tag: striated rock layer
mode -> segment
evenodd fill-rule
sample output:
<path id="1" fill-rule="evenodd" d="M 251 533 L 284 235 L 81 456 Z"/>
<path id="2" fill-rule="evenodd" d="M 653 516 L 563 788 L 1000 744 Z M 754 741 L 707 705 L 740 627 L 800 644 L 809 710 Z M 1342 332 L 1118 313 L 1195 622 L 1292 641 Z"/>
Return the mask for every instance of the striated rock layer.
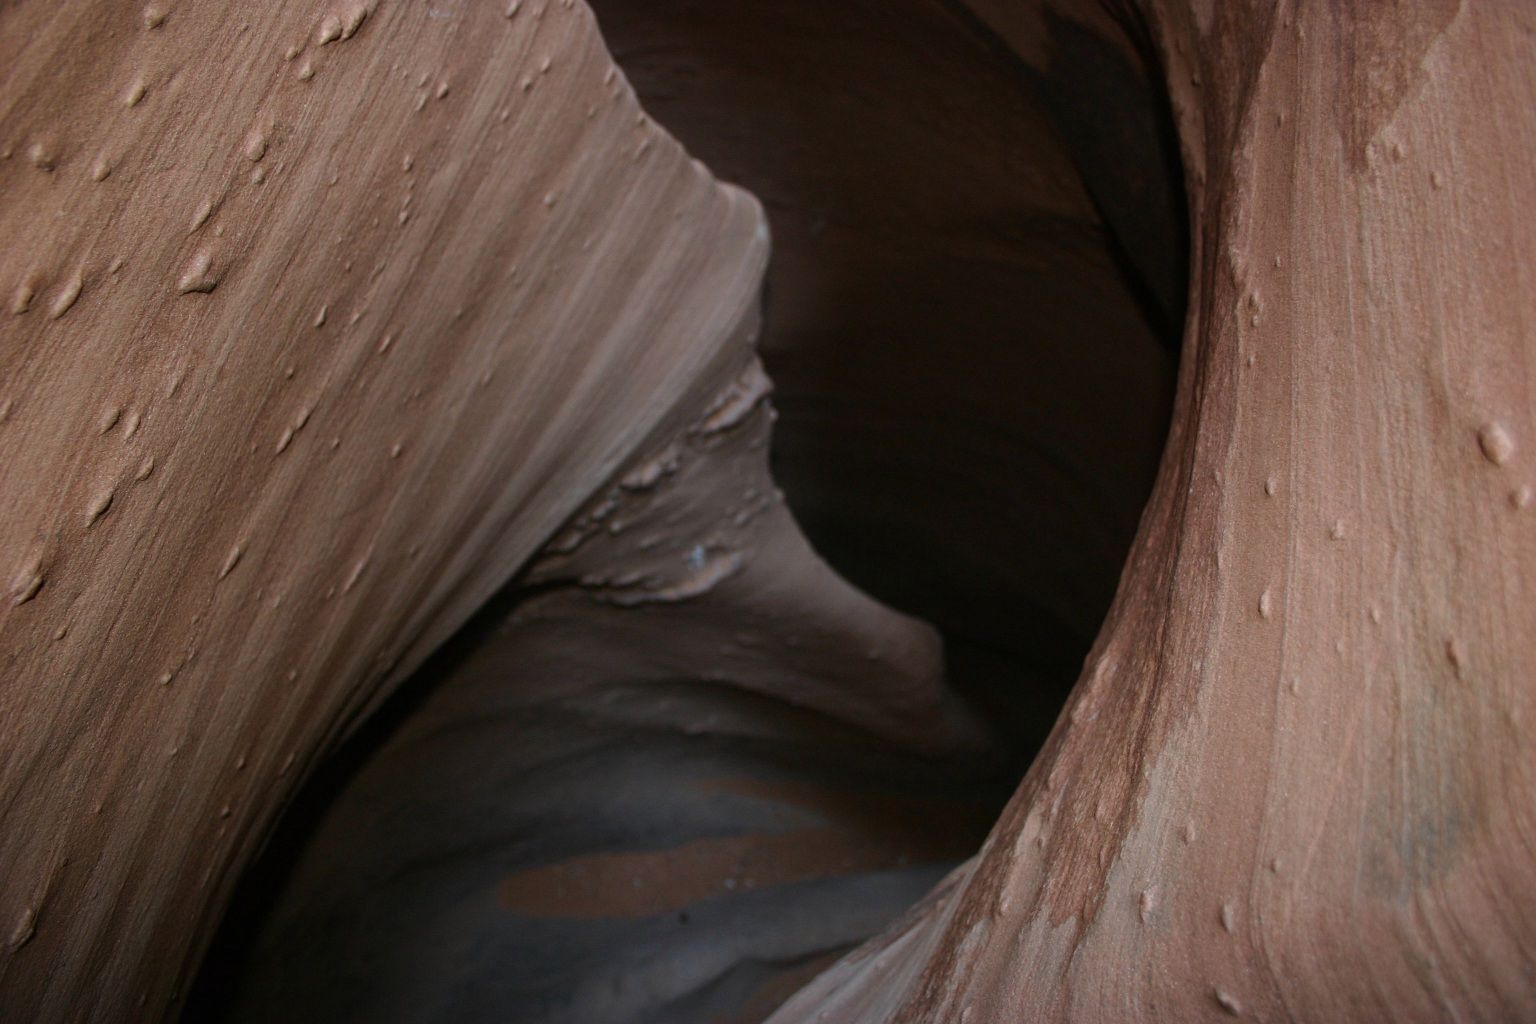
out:
<path id="1" fill-rule="evenodd" d="M 1533 592 L 1531 265 L 1536 186 L 1530 43 L 1518 5 L 1156 4 L 1151 13 L 1183 139 L 1195 227 L 1190 319 L 1173 434 L 1114 607 L 1061 723 L 979 855 L 887 934 L 819 978 L 771 1019 L 775 1022 L 1324 1020 L 1505 1021 L 1536 1018 L 1536 872 L 1532 860 Z"/>
<path id="2" fill-rule="evenodd" d="M 806 517 L 872 585 L 892 582 L 888 552 L 914 552 L 930 614 L 987 658 L 1005 646 L 1006 608 L 1086 634 L 1138 485 L 1136 451 L 1153 446 L 1167 360 L 1156 340 L 1179 313 L 1165 190 L 1083 123 L 1162 73 L 1181 143 L 1191 222 L 1189 305 L 1172 434 L 1113 605 L 1061 720 L 977 855 L 991 769 L 1020 750 L 1014 700 L 970 679 L 965 695 L 1003 717 L 981 722 L 945 679 L 938 633 L 843 583 L 802 538 L 767 472 L 767 380 L 751 352 L 768 249 L 764 215 L 747 193 L 719 183 L 648 119 L 575 0 L 348 3 L 293 11 L 153 3 L 137 9 L 23 1 L 0 10 L 0 549 L 0 1019 L 115 1020 L 173 1017 L 240 875 L 303 779 L 481 607 L 473 628 L 431 664 L 302 842 L 229 982 L 234 1019 L 760 1020 L 801 983 L 772 1021 L 1518 1020 L 1536 1017 L 1532 835 L 1533 394 L 1528 380 L 1536 128 L 1527 18 L 1518 5 L 1253 3 L 1040 4 L 741 5 L 742 34 L 692 5 L 601 3 L 637 80 L 719 170 L 761 192 L 785 239 L 770 280 L 764 357 L 785 388 L 784 474 L 804 483 Z M 856 90 L 813 87 L 920 66 L 947 84 L 921 132 Z M 1009 319 L 1042 312 L 1038 367 L 1113 364 L 1075 405 L 1065 375 L 1012 391 Z M 943 503 L 915 485 L 952 450 L 993 468 L 952 486 L 981 513 L 945 534 Z M 853 74 L 785 89 L 795 46 L 832 26 Z M 930 327 L 973 309 L 964 330 L 982 385 L 933 352 Z M 728 119 L 732 94 L 804 133 L 779 150 Z M 1042 531 L 1014 547 L 988 539 L 995 512 L 1019 506 Z M 1044 446 L 1000 497 L 985 486 L 1017 460 L 989 431 Z M 661 25 L 702 58 L 638 60 Z M 1031 487 L 1087 479 L 1081 517 Z M 938 157 L 991 147 L 1020 173 Z M 949 872 L 881 937 L 821 970 Z M 946 140 L 904 168 L 892 160 L 925 133 Z M 1093 102 L 1088 65 L 1126 76 Z M 938 428 L 900 456 L 929 409 Z"/>
<path id="3" fill-rule="evenodd" d="M 718 184 L 641 112 L 601 45 L 587 8 L 567 1 L 547 4 L 351 4 L 292 11 L 275 6 L 8 4 L 0 14 L 0 238 L 0 474 L 0 551 L 8 583 L 0 614 L 0 866 L 0 1016 L 8 1020 L 124 1019 L 165 1014 L 185 986 L 236 877 L 296 784 L 324 752 L 495 591 L 687 396 L 735 367 L 766 254 L 766 232 L 755 202 Z"/>

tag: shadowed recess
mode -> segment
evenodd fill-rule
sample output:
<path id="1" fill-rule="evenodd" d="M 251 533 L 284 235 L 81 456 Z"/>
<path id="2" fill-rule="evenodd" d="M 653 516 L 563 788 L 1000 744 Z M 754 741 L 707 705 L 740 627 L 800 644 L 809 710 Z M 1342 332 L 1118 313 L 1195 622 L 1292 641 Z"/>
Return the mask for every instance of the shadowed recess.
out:
<path id="1" fill-rule="evenodd" d="M 646 109 L 722 179 L 745 186 L 766 206 L 774 240 L 757 346 L 774 388 L 770 478 L 765 464 L 772 410 L 754 390 L 739 421 L 714 436 L 721 405 L 705 405 L 691 429 L 660 438 L 571 524 L 574 554 L 558 539 L 320 770 L 242 886 L 186 1015 L 189 1020 L 508 1020 L 570 1024 L 760 1021 L 807 980 L 900 914 L 974 850 L 1057 715 L 1110 600 L 1164 442 L 1183 315 L 1187 220 L 1160 75 L 1138 30 L 1092 7 L 1003 17 L 993 3 L 595 0 L 601 30 Z M 695 596 L 625 606 L 646 541 L 604 537 L 601 525 L 664 519 L 692 571 L 718 570 Z M 891 695 L 889 713 L 842 713 L 818 694 L 841 686 Z M 959 697 L 940 711 L 921 704 L 933 684 Z M 885 609 L 830 577 L 810 548 Z M 734 522 L 733 549 L 700 522 Z"/>

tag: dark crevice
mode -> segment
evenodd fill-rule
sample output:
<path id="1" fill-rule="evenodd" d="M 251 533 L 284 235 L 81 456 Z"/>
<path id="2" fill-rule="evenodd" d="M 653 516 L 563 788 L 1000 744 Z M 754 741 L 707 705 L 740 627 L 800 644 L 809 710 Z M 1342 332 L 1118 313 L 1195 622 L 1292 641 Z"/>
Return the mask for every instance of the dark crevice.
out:
<path id="1" fill-rule="evenodd" d="M 772 445 L 773 474 L 814 548 L 843 576 L 886 603 L 934 625 L 944 638 L 948 680 L 1002 739 L 989 776 L 959 778 L 848 725 L 700 680 L 637 675 L 633 684 L 680 717 L 707 720 L 721 707 L 774 724 L 780 738 L 739 742 L 631 722 L 621 745 L 589 743 L 603 710 L 504 712 L 506 760 L 483 772 L 507 791 L 470 796 L 454 789 L 454 763 L 427 764 L 398 806 L 365 785 L 349 806 L 371 808 L 379 832 L 357 838 L 358 859 L 381 863 L 379 892 L 332 892 L 314 879 L 294 888 L 316 840 L 370 764 L 496 639 L 520 605 L 556 595 L 566 584 L 508 585 L 313 773 L 242 882 L 187 1005 L 187 1021 L 250 1019 L 252 981 L 311 969 L 286 963 L 408 926 L 386 956 L 339 962 L 288 1020 L 360 1020 L 371 989 L 442 984 L 455 1018 L 603 1022 L 762 1019 L 829 950 L 853 946 L 915 900 L 961 853 L 904 861 L 947 821 L 954 846 L 973 849 L 1054 724 L 1110 603 L 1164 444 L 1185 310 L 1187 219 L 1173 125 L 1151 49 L 1135 23 L 1045 15 L 1038 67 L 962 0 L 744 0 L 727 6 L 687 0 L 591 0 L 605 35 L 648 112 L 716 173 L 762 199 L 774 234 L 760 346 L 781 414 Z M 420 855 L 462 874 L 465 891 L 546 868 L 551 849 L 599 872 L 607 857 L 637 856 L 636 886 L 685 883 L 713 869 L 719 840 L 763 839 L 766 861 L 794 860 L 797 849 L 773 844 L 800 821 L 808 791 L 845 824 L 805 843 L 848 844 L 841 873 L 695 900 L 682 913 L 614 916 L 612 926 L 528 914 L 521 930 L 478 933 L 464 949 L 430 931 L 441 892 L 414 892 L 379 834 L 408 846 L 459 813 L 460 845 Z M 683 957 L 691 943 L 730 944 L 746 934 L 757 939 L 682 994 L 668 989 L 684 968 L 642 966 L 641 947 Z M 496 754 L 460 722 L 412 734 L 412 756 L 473 762 Z M 610 987 L 656 981 L 656 1003 L 626 1017 L 583 1016 L 572 1008 L 601 988 L 609 1007 L 641 1005 Z M 763 785 L 763 793 L 697 798 L 697 760 Z M 540 741 L 552 734 L 554 754 L 521 774 L 520 748 Z M 657 866 L 643 855 L 675 847 L 696 858 Z M 633 817 L 611 813 L 618 791 L 635 794 Z M 621 642 L 599 629 L 581 640 L 594 646 Z M 887 816 L 874 827 L 860 817 L 873 806 Z M 430 979 L 437 955 L 453 977 Z M 528 828 L 569 830 L 532 841 Z M 482 813 L 504 798 L 507 818 Z"/>
<path id="2" fill-rule="evenodd" d="M 249 959 L 262 922 L 296 868 L 307 841 L 348 784 L 368 760 L 426 700 L 437 682 L 451 677 L 488 638 L 503 627 L 517 605 L 559 585 L 531 587 L 515 580 L 491 598 L 330 755 L 322 759 L 297 793 L 241 879 L 187 999 L 182 1019 L 189 1022 L 225 1020 L 239 975 Z"/>

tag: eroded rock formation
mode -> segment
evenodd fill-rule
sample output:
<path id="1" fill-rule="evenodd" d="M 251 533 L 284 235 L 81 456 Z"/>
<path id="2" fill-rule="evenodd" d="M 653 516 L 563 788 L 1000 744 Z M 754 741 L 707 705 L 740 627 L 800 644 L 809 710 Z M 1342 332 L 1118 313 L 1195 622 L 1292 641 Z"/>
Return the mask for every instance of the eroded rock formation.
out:
<path id="1" fill-rule="evenodd" d="M 716 183 L 641 112 L 604 51 L 587 8 L 566 1 L 533 8 L 389 3 L 298 9 L 21 4 L 0 13 L 4 94 L 0 272 L 6 290 L 0 435 L 0 549 L 8 560 L 3 629 L 5 726 L 0 761 L 3 938 L 0 1014 L 9 1019 L 122 1019 L 166 1012 L 185 988 L 238 872 L 313 761 L 488 598 L 685 397 L 737 362 L 768 240 L 754 201 Z"/>
<path id="2" fill-rule="evenodd" d="M 5 723 L 0 752 L 0 1017 L 47 1020 L 173 1018 L 238 880 L 302 781 L 384 706 L 266 882 L 248 932 L 223 942 L 197 1011 L 247 1019 L 760 1020 L 802 983 L 773 1021 L 1509 1020 L 1535 1017 L 1531 829 L 1531 391 L 1528 386 L 1530 50 L 1518 5 L 895 3 L 596 4 L 603 30 L 576 1 L 380 3 L 305 10 L 14 4 L 0 11 L 0 290 L 0 548 L 12 580 L 0 617 Z M 1157 124 L 1165 89 L 1177 129 L 1191 222 L 1187 318 L 1172 434 L 1107 622 L 1097 626 L 1157 448 L 1184 285 L 1177 199 Z M 1064 716 L 981 847 L 999 771 L 1024 759 L 1054 680 L 1098 632 Z M 644 113 L 602 38 L 611 42 L 645 103 L 718 173 L 761 196 L 776 237 L 748 193 L 718 182 Z M 761 348 L 784 411 L 770 477 L 768 380 L 753 356 L 766 266 Z M 775 476 L 819 546 L 854 578 L 935 628 L 855 590 L 799 535 Z M 822 971 L 948 872 L 948 877 L 874 941 Z"/>
<path id="3" fill-rule="evenodd" d="M 881 927 L 972 851 L 994 810 L 962 773 L 986 748 L 987 734 L 945 688 L 938 640 L 930 628 L 878 605 L 837 579 L 801 538 L 766 470 L 766 378 L 754 360 L 680 430 L 652 440 L 624 475 L 595 497 L 531 567 L 462 656 L 429 681 L 427 695 L 328 806 L 234 992 L 235 1019 L 266 1021 L 297 1005 L 317 1019 L 718 1020 L 761 1016 L 837 952 Z"/>
<path id="4" fill-rule="evenodd" d="M 1529 46 L 1515 5 L 1154 5 L 1151 18 L 1167 71 L 1188 170 L 1194 226 L 1190 312 L 1178 408 L 1160 476 L 1112 611 L 1064 717 L 980 854 L 898 927 L 806 988 L 774 1021 L 1053 1020 L 1524 1020 L 1534 1016 L 1531 817 L 1531 566 L 1529 332 L 1532 174 Z"/>

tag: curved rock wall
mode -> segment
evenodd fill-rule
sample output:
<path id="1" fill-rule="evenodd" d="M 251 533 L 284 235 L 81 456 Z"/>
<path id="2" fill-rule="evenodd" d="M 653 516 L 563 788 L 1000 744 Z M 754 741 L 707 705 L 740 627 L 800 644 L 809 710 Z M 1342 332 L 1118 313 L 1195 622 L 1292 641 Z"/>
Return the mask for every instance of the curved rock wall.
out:
<path id="1" fill-rule="evenodd" d="M 0 549 L 10 584 L 0 610 L 0 1018 L 121 1020 L 173 1016 L 236 880 L 303 779 L 493 594 L 507 595 L 355 776 L 299 855 L 231 1008 L 252 1018 L 524 1013 L 530 1020 L 761 1018 L 790 990 L 885 921 L 972 848 L 987 812 L 983 780 L 1020 742 L 1011 710 L 979 722 L 942 672 L 939 634 L 842 583 L 801 537 L 767 474 L 765 380 L 751 358 L 768 231 L 753 199 L 716 181 L 648 118 L 574 0 L 378 2 L 290 10 L 9 3 L 0 17 Z M 1065 714 L 983 846 L 892 926 L 791 997 L 773 1021 L 1510 1020 L 1534 1016 L 1531 820 L 1532 404 L 1527 378 L 1533 63 L 1519 5 L 1160 4 L 1142 13 L 1062 4 L 743 5 L 735 13 L 604 0 L 603 19 L 647 99 L 718 171 L 759 191 L 780 235 L 762 347 L 787 411 L 779 462 L 813 535 L 895 601 L 888 552 L 913 555 L 912 608 L 984 651 L 1014 619 L 1094 630 L 1091 572 L 1051 536 L 1077 537 L 1107 579 L 1140 494 L 1127 444 L 1155 447 L 1176 277 L 1162 267 L 1169 221 L 1082 118 L 1093 65 L 1141 82 L 1160 64 L 1179 133 L 1192 220 L 1189 307 L 1173 432 L 1114 603 Z M 1036 510 L 1039 534 L 947 529 L 922 487 L 953 456 L 958 507 Z M 1087 521 L 1031 490 L 1077 473 L 1106 500 Z M 1097 407 L 1032 370 L 1092 368 Z M 968 583 L 1008 610 L 966 638 Z M 1070 452 L 1061 464 L 992 445 L 1007 432 Z M 801 67 L 771 60 L 813 40 L 826 49 Z M 963 361 L 934 356 L 949 324 Z M 760 108 L 773 131 L 729 119 Z M 1012 347 L 1032 314 L 1038 346 Z"/>
<path id="2" fill-rule="evenodd" d="M 328 748 L 511 575 L 689 392 L 736 365 L 767 248 L 757 204 L 715 181 L 644 115 L 604 51 L 587 8 L 568 2 L 499 5 L 340 4 L 301 11 L 273 6 L 9 4 L 0 13 L 0 238 L 0 468 L 0 544 L 8 585 L 0 616 L 4 719 L 0 755 L 0 1015 L 8 1019 L 121 1019 L 165 1013 L 185 986 L 236 877 L 296 784 Z"/>
<path id="3" fill-rule="evenodd" d="M 1529 43 L 1516 5 L 1155 5 L 1154 22 L 1183 141 L 1196 225 L 1191 309 L 1178 408 L 1162 471 L 1112 612 L 1063 719 L 978 857 L 905 921 L 800 992 L 772 1021 L 1065 1020 L 1529 1020 L 1536 1012 L 1532 972 L 1531 723 L 1530 565 L 1536 564 L 1528 439 L 1536 422 L 1528 382 L 1532 176 Z"/>

